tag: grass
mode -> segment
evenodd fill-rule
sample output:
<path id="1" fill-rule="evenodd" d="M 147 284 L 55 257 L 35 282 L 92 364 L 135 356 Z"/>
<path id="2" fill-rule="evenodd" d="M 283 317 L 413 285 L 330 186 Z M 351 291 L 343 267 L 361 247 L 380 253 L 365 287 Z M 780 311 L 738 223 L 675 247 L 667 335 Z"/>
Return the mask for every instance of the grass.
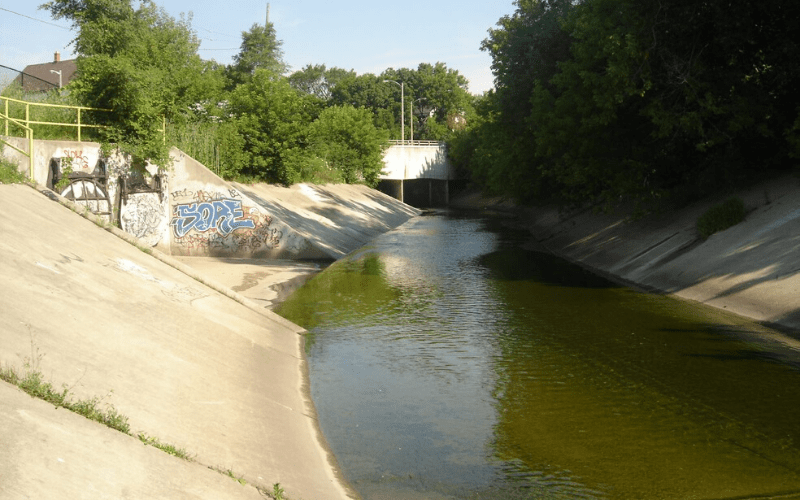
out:
<path id="1" fill-rule="evenodd" d="M 702 215 L 698 219 L 696 225 L 699 234 L 704 239 L 717 232 L 722 231 L 742 221 L 745 216 L 745 209 L 743 201 L 739 198 L 733 197 L 724 202 L 711 207 Z"/>
<path id="2" fill-rule="evenodd" d="M 184 448 L 177 448 L 173 445 L 160 442 L 159 438 L 152 437 L 140 432 L 137 436 L 142 443 L 149 446 L 152 446 L 161 450 L 168 454 L 182 459 L 188 461 L 194 461 L 194 457 L 189 454 Z"/>
<path id="3" fill-rule="evenodd" d="M 73 400 L 70 396 L 69 388 L 64 386 L 59 390 L 55 389 L 51 383 L 44 381 L 41 372 L 28 366 L 23 376 L 11 367 L 0 368 L 0 379 L 17 386 L 22 390 L 33 397 L 41 399 L 50 403 L 57 407 L 62 407 L 95 421 L 126 434 L 130 434 L 130 427 L 127 417 L 121 414 L 110 404 L 102 405 L 102 398 L 96 397 L 88 399 Z"/>
<path id="4" fill-rule="evenodd" d="M 238 476 L 229 468 L 226 469 L 221 467 L 215 467 L 209 466 L 208 468 L 215 471 L 219 473 L 227 476 L 238 482 L 239 484 L 243 485 L 247 485 L 247 481 L 242 476 Z"/>

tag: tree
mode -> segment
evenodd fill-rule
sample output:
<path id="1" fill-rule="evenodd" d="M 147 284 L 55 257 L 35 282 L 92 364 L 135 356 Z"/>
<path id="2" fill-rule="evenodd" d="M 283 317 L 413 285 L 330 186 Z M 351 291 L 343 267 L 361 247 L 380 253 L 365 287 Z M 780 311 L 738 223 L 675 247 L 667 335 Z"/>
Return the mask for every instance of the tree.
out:
<path id="1" fill-rule="evenodd" d="M 274 183 L 291 184 L 302 180 L 301 171 L 308 155 L 307 148 L 309 141 L 309 126 L 319 113 L 318 99 L 302 95 L 289 85 L 287 80 L 265 69 L 257 69 L 249 81 L 239 86 L 231 93 L 230 110 L 244 144 L 246 162 L 237 169 L 237 175 L 242 178 Z"/>
<path id="2" fill-rule="evenodd" d="M 242 32 L 242 41 L 240 52 L 233 57 L 234 62 L 230 68 L 230 78 L 236 84 L 242 83 L 254 75 L 257 69 L 264 69 L 279 75 L 285 73 L 289 67 L 283 60 L 282 41 L 277 39 L 273 23 L 268 23 L 265 27 L 254 23 L 249 31 Z"/>
<path id="3" fill-rule="evenodd" d="M 346 70 L 335 67 L 328 69 L 324 64 L 320 65 L 313 65 L 309 64 L 302 69 L 295 72 L 289 76 L 289 82 L 293 87 L 302 92 L 313 95 L 326 102 L 330 100 L 332 95 L 332 89 L 341 81 L 348 77 L 355 77 L 356 73 L 352 70 Z"/>
<path id="4" fill-rule="evenodd" d="M 554 187 L 540 172 L 541 160 L 537 160 L 531 97 L 535 87 L 539 85 L 547 89 L 552 88 L 551 79 L 557 74 L 559 62 L 566 60 L 570 54 L 571 37 L 561 26 L 574 7 L 570 0 L 517 0 L 515 14 L 502 17 L 480 47 L 492 56 L 492 69 L 495 76 L 495 90 L 488 93 L 478 107 L 478 118 L 467 123 L 467 128 L 449 139 L 452 158 L 458 167 L 468 168 L 472 176 L 486 191 L 497 194 L 509 194 L 524 200 L 554 194 Z"/>
<path id="5" fill-rule="evenodd" d="M 160 165 L 168 164 L 168 148 L 164 143 L 161 129 L 164 119 L 171 120 L 188 110 L 190 105 L 203 99 L 215 85 L 209 81 L 214 77 L 196 53 L 199 43 L 188 18 L 182 17 L 177 21 L 149 0 L 140 0 L 138 9 L 133 8 L 131 0 L 53 0 L 39 7 L 49 11 L 55 19 L 69 19 L 78 33 L 73 43 L 78 53 L 77 63 L 79 76 L 73 83 L 73 90 L 84 105 L 114 111 L 96 113 L 95 121 L 109 127 L 102 130 L 104 142 L 114 144 L 140 161 L 149 160 Z"/>
<path id="6" fill-rule="evenodd" d="M 480 106 L 482 117 L 452 142 L 453 159 L 469 167 L 475 179 L 491 189 L 530 199 L 553 192 L 569 203 L 603 202 L 608 206 L 626 198 L 647 202 L 668 197 L 693 198 L 761 176 L 767 169 L 786 168 L 800 153 L 800 70 L 791 62 L 798 52 L 800 4 L 787 0 L 771 0 L 765 3 L 664 0 L 518 0 L 515 15 L 503 17 L 482 46 L 492 54 L 496 88 Z"/>
<path id="7" fill-rule="evenodd" d="M 488 52 L 492 57 L 492 70 L 495 76 L 495 83 L 497 104 L 502 111 L 504 121 L 513 123 L 516 128 L 522 126 L 529 115 L 531 110 L 530 97 L 536 82 L 549 88 L 551 79 L 558 70 L 558 63 L 568 58 L 572 40 L 569 32 L 562 29 L 562 24 L 574 8 L 572 0 L 517 0 L 513 3 L 518 7 L 512 16 L 503 16 L 497 23 L 498 28 L 489 29 L 489 37 L 482 42 L 481 49 Z"/>
<path id="8" fill-rule="evenodd" d="M 371 111 L 373 122 L 376 127 L 390 131 L 391 137 L 400 137 L 399 116 L 400 99 L 398 87 L 397 92 L 397 98 L 393 94 L 395 85 L 384 83 L 382 78 L 370 73 L 360 75 L 345 77 L 335 85 L 331 92 L 331 98 L 328 104 L 342 106 L 347 105 L 357 108 L 363 108 Z M 397 113 L 392 109 L 396 107 Z"/>
<path id="9" fill-rule="evenodd" d="M 311 127 L 311 151 L 333 168 L 341 172 L 346 183 L 364 183 L 373 187 L 377 185 L 383 165 L 383 152 L 388 145 L 388 131 L 378 129 L 373 125 L 371 113 L 362 107 L 358 109 L 351 106 L 333 106 L 324 109 Z"/>
<path id="10" fill-rule="evenodd" d="M 403 78 L 407 86 L 407 97 L 414 103 L 413 107 L 415 124 L 414 128 L 417 139 L 441 140 L 445 139 L 470 110 L 472 98 L 468 91 L 468 80 L 456 70 L 448 68 L 444 63 L 438 62 L 434 65 L 423 63 L 419 64 L 416 70 L 400 70 L 398 77 Z"/>

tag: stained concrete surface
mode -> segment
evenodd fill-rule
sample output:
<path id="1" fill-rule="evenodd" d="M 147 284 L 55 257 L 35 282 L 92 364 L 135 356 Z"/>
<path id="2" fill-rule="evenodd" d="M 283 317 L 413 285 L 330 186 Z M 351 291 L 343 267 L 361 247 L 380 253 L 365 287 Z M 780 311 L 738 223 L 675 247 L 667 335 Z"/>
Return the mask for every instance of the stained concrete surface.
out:
<path id="1" fill-rule="evenodd" d="M 145 251 L 65 207 L 64 203 L 24 185 L 0 186 L 0 277 L 0 364 L 21 373 L 33 367 L 55 388 L 67 387 L 75 399 L 97 398 L 129 418 L 132 434 L 142 433 L 187 451 L 195 461 L 183 462 L 121 433 L 29 397 L 13 386 L 1 381 L 0 434 L 0 498 L 256 498 L 279 482 L 289 498 L 318 499 L 350 498 L 356 496 L 344 482 L 320 432 L 308 390 L 302 329 L 158 252 Z M 248 483 L 244 486 L 208 467 L 228 470 Z"/>
<path id="2" fill-rule="evenodd" d="M 519 214 L 516 223 L 531 231 L 539 245 L 557 255 L 633 285 L 720 308 L 765 324 L 779 327 L 783 332 L 781 343 L 797 348 L 800 335 L 800 203 L 800 179 L 793 175 L 785 175 L 750 187 L 671 210 L 632 219 L 624 208 L 611 213 L 598 213 L 590 209 L 567 211 L 552 206 L 521 209 L 502 199 L 484 199 L 474 193 L 453 201 L 454 206 L 509 211 Z M 702 240 L 696 230 L 696 221 L 707 209 L 731 196 L 738 196 L 744 201 L 747 212 L 744 222 Z"/>
<path id="3" fill-rule="evenodd" d="M 279 482 L 291 498 L 346 498 L 353 495 L 341 478 L 318 430 L 307 388 L 301 330 L 267 311 L 287 289 L 319 271 L 326 263 L 295 261 L 227 261 L 223 259 L 156 259 L 26 186 L 0 186 L 0 271 L 5 285 L 0 288 L 0 363 L 20 370 L 32 362 L 55 387 L 66 384 L 76 397 L 100 397 L 130 419 L 132 429 L 188 450 L 196 461 L 183 462 L 127 436 L 27 396 L 8 384 L 0 383 L 0 449 L 12 450 L 0 455 L 0 498 L 258 498 L 257 485 L 268 490 Z M 575 262 L 636 285 L 707 304 L 787 329 L 771 339 L 796 354 L 800 327 L 800 182 L 787 176 L 738 192 L 749 210 L 745 221 L 702 242 L 693 229 L 698 216 L 719 199 L 704 201 L 674 212 L 630 220 L 625 214 L 563 213 L 552 207 L 529 209 L 517 221 L 533 232 L 540 245 Z M 416 214 L 412 209 L 402 215 L 379 197 L 350 203 L 348 190 L 289 189 L 259 186 L 248 190 L 309 229 L 337 257 Z M 513 208 L 500 200 L 462 199 L 464 206 L 507 209 Z M 248 482 L 246 487 L 207 467 L 229 469 Z"/>

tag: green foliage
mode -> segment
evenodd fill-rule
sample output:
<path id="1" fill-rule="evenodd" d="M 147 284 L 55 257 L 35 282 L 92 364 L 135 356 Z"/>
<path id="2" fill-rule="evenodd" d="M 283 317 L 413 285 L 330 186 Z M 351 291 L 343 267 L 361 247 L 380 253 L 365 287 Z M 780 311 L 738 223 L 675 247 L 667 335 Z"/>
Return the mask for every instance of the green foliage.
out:
<path id="1" fill-rule="evenodd" d="M 74 43 L 78 54 L 77 63 L 79 76 L 72 84 L 72 90 L 80 101 L 90 107 L 114 110 L 94 114 L 94 120 L 110 127 L 102 131 L 102 141 L 115 144 L 136 158 L 147 159 L 161 166 L 168 164 L 168 148 L 164 143 L 161 130 L 163 119 L 173 119 L 188 109 L 191 104 L 202 101 L 209 89 L 215 87 L 208 79 L 218 80 L 196 53 L 199 43 L 188 19 L 175 20 L 149 0 L 140 1 L 138 9 L 134 9 L 131 0 L 53 0 L 41 6 L 58 19 L 69 19 L 78 33 Z"/>
<path id="2" fill-rule="evenodd" d="M 29 366 L 25 374 L 21 376 L 11 367 L 0 368 L 0 379 L 17 386 L 29 395 L 46 401 L 58 407 L 62 407 L 124 433 L 128 434 L 130 430 L 127 417 L 117 412 L 113 405 L 107 405 L 103 408 L 102 399 L 98 397 L 75 401 L 70 398 L 69 388 L 65 386 L 60 390 L 56 390 L 51 383 L 44 381 L 41 372 Z"/>
<path id="3" fill-rule="evenodd" d="M 322 111 L 317 120 L 311 124 L 311 151 L 319 158 L 342 174 L 343 180 L 347 183 L 361 182 L 373 187 L 377 185 L 383 165 L 383 151 L 388 145 L 388 135 L 385 130 L 378 130 L 372 123 L 370 114 L 365 108 L 357 109 L 350 106 L 333 106 Z"/>
<path id="4" fill-rule="evenodd" d="M 71 182 L 68 176 L 73 173 L 72 162 L 72 158 L 65 158 L 61 161 L 63 162 L 63 167 L 61 171 L 62 176 L 59 180 L 55 185 L 54 188 L 56 192 L 61 193 Z"/>
<path id="5" fill-rule="evenodd" d="M 479 107 L 481 119 L 470 121 L 467 129 L 451 140 L 451 154 L 460 167 L 469 169 L 474 180 L 489 190 L 542 201 L 549 192 L 564 202 L 614 204 L 626 198 L 649 203 L 691 186 L 695 197 L 762 175 L 766 169 L 786 168 L 800 149 L 800 98 L 795 90 L 800 80 L 800 71 L 788 55 L 798 53 L 800 4 L 783 0 L 769 0 L 768 5 L 681 0 L 675 2 L 620 0 L 516 0 L 516 13 L 502 18 L 482 45 L 492 55 L 496 86 Z"/>
<path id="6" fill-rule="evenodd" d="M 259 68 L 250 81 L 237 87 L 231 94 L 230 109 L 239 134 L 244 142 L 245 163 L 239 166 L 237 172 L 239 176 L 265 182 L 290 184 L 301 181 L 300 173 L 308 143 L 309 125 L 318 113 L 318 99 L 305 95 L 301 95 L 289 85 L 286 79 Z"/>
<path id="7" fill-rule="evenodd" d="M 447 124 L 453 123 L 455 117 L 459 117 L 471 111 L 471 96 L 467 91 L 468 81 L 455 70 L 449 69 L 442 63 L 431 64 L 421 63 L 417 69 L 402 68 L 397 70 L 389 68 L 380 75 L 368 74 L 345 77 L 332 88 L 330 101 L 331 105 L 346 105 L 371 110 L 375 127 L 389 130 L 391 138 L 400 138 L 401 100 L 405 101 L 405 109 L 403 116 L 405 123 L 406 139 L 410 139 L 411 122 L 413 118 L 415 139 L 441 140 L 448 136 L 452 130 Z M 390 82 L 403 82 L 403 100 L 400 86 Z M 428 123 L 431 112 L 434 120 Z"/>
<path id="8" fill-rule="evenodd" d="M 10 117 L 24 122 L 27 117 L 32 122 L 41 122 L 45 124 L 31 124 L 35 139 L 72 140 L 77 139 L 77 127 L 71 125 L 77 124 L 78 112 L 74 107 L 80 104 L 70 92 L 70 87 L 60 90 L 54 90 L 47 92 L 25 92 L 20 85 L 15 83 L 5 88 L 2 93 L 3 97 L 24 101 L 29 105 L 8 100 L 8 111 Z M 97 136 L 97 129 L 82 127 L 81 132 L 81 140 L 94 140 Z M 9 127 L 9 134 L 13 136 L 24 136 L 26 131 L 10 122 Z M 85 113 L 80 121 L 85 124 L 95 124 L 85 118 Z M 48 125 L 61 123 L 70 125 Z"/>
<path id="9" fill-rule="evenodd" d="M 276 500 L 285 500 L 284 494 L 284 490 L 280 485 L 279 483 L 275 483 L 273 486 L 272 497 Z"/>
<path id="10" fill-rule="evenodd" d="M 141 432 L 136 435 L 144 445 L 155 447 L 171 455 L 187 461 L 193 461 L 193 457 L 183 448 L 176 448 L 174 445 L 162 443 L 158 438 L 150 436 L 142 432 Z"/>
<path id="11" fill-rule="evenodd" d="M 720 204 L 714 206 L 710 208 L 702 215 L 698 218 L 696 226 L 699 234 L 704 239 L 715 233 L 726 229 L 741 222 L 745 216 L 745 209 L 743 201 L 739 198 L 733 197 Z"/>
<path id="12" fill-rule="evenodd" d="M 256 70 L 261 69 L 280 75 L 288 70 L 288 65 L 283 61 L 282 41 L 278 40 L 273 23 L 263 26 L 254 23 L 249 31 L 242 32 L 242 41 L 240 52 L 234 56 L 234 63 L 229 69 L 229 75 L 234 84 L 240 84 L 245 82 L 255 75 Z"/>
<path id="13" fill-rule="evenodd" d="M 292 184 L 298 182 L 360 182 L 376 185 L 388 136 L 400 137 L 402 110 L 408 138 L 413 122 L 416 139 L 444 139 L 463 126 L 472 105 L 465 77 L 441 63 L 420 65 L 415 69 L 387 69 L 381 76 L 310 64 L 288 77 L 281 76 L 288 69 L 273 25 L 254 25 L 242 34 L 241 50 L 228 68 L 197 56 L 199 41 L 188 18 L 173 19 L 151 0 L 51 0 L 41 6 L 56 19 L 68 19 L 78 34 L 73 42 L 77 51 L 78 76 L 70 85 L 69 93 L 60 95 L 82 105 L 104 110 L 84 114 L 84 120 L 107 126 L 96 137 L 106 151 L 116 148 L 132 156 L 136 165 L 146 160 L 163 167 L 169 165 L 168 147 L 176 145 L 226 179 Z M 405 83 L 407 109 L 401 110 L 400 86 L 383 82 L 388 79 Z"/>
<path id="14" fill-rule="evenodd" d="M 324 101 L 330 100 L 332 95 L 332 89 L 341 81 L 349 77 L 353 78 L 357 76 L 353 70 L 346 70 L 334 67 L 328 69 L 324 64 L 320 65 L 314 65 L 308 64 L 302 69 L 293 73 L 288 77 L 290 85 L 301 92 L 315 96 Z"/>
<path id="15" fill-rule="evenodd" d="M 0 184 L 13 184 L 26 182 L 26 177 L 23 173 L 19 171 L 18 166 L 12 163 L 3 157 L 0 157 Z"/>
<path id="16" fill-rule="evenodd" d="M 393 138 L 400 136 L 399 116 L 400 98 L 400 89 L 397 88 L 397 97 L 393 95 L 393 89 L 396 85 L 384 83 L 380 77 L 370 73 L 360 75 L 346 76 L 332 89 L 329 104 L 343 106 L 347 105 L 357 108 L 362 108 L 370 110 L 372 114 L 373 123 L 376 127 L 388 130 Z M 394 109 L 396 105 L 396 114 Z"/>

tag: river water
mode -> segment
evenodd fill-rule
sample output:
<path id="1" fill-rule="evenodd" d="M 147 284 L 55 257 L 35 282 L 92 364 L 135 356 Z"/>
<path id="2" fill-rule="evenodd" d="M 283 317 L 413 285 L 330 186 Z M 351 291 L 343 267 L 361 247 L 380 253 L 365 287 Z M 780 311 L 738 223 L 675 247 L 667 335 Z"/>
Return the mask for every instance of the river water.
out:
<path id="1" fill-rule="evenodd" d="M 550 255 L 529 249 L 530 234 L 506 228 L 501 219 L 449 212 L 431 212 L 407 222 L 315 276 L 278 308 L 277 312 L 309 330 L 306 346 L 312 393 L 322 429 L 348 481 L 366 499 L 491 499 L 576 498 L 645 499 L 800 497 L 800 352 L 779 355 L 755 339 L 772 333 L 761 326 L 712 308 L 619 286 Z"/>

